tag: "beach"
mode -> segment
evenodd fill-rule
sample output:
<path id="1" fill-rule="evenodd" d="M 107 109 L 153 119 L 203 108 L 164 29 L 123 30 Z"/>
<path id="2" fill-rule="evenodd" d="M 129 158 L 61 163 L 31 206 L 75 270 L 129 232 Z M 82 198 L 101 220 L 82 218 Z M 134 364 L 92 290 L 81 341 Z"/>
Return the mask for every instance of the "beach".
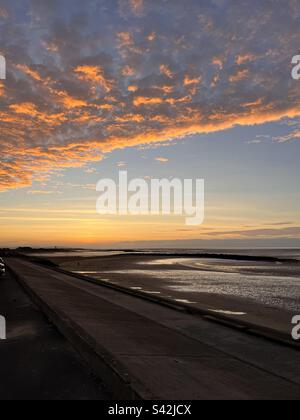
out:
<path id="1" fill-rule="evenodd" d="M 300 264 L 297 259 L 289 257 L 298 255 L 295 250 L 291 253 L 285 252 L 281 253 L 286 258 L 278 259 L 280 254 L 278 250 L 273 254 L 269 251 L 265 255 L 261 252 L 257 252 L 257 257 L 249 251 L 250 256 L 239 252 L 234 256 L 221 254 L 218 258 L 213 254 L 209 257 L 201 257 L 193 251 L 186 251 L 186 255 L 174 250 L 165 253 L 148 251 L 134 253 L 121 251 L 97 252 L 78 251 L 74 252 L 59 254 L 59 252 L 35 255 L 50 260 L 60 267 L 61 269 L 143 293 L 148 296 L 157 297 L 170 300 L 179 305 L 185 305 L 214 313 L 275 330 L 285 334 L 290 334 L 292 317 L 300 313 Z"/>

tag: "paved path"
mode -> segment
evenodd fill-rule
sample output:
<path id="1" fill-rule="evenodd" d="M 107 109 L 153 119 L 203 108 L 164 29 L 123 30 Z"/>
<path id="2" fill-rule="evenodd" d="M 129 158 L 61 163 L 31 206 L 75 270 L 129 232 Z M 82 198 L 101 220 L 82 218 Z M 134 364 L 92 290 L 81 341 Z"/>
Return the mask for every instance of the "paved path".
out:
<path id="1" fill-rule="evenodd" d="M 106 399 L 107 397 L 97 380 L 91 375 L 83 364 L 78 354 L 61 334 L 46 320 L 44 316 L 32 302 L 19 285 L 8 273 L 6 276 L 0 278 L 0 313 L 7 318 L 7 340 L 0 342 L 0 400 L 97 400 Z"/>
<path id="2" fill-rule="evenodd" d="M 272 343 L 260 338 L 256 338 L 193 316 L 97 285 L 22 260 L 12 259 L 8 263 L 44 310 L 64 333 L 73 342 L 112 389 L 115 397 L 155 399 L 300 399 L 300 352 Z"/>

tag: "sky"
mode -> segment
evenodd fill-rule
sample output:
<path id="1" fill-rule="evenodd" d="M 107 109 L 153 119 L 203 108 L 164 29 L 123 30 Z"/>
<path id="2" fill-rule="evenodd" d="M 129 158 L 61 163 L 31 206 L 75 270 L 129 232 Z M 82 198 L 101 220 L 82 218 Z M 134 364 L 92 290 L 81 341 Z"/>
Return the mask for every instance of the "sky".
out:
<path id="1" fill-rule="evenodd" d="M 0 246 L 57 246 L 101 248 L 149 246 L 192 247 L 300 247 L 299 155 L 300 149 L 300 81 L 291 79 L 292 57 L 300 53 L 299 0 L 204 0 L 35 0 L 0 0 L 0 52 L 7 60 L 7 79 L 0 81 Z M 96 184 L 100 178 L 117 179 L 120 169 L 127 170 L 130 178 L 205 178 L 205 222 L 202 226 L 187 227 L 182 218 L 175 216 L 103 216 L 96 213 Z"/>

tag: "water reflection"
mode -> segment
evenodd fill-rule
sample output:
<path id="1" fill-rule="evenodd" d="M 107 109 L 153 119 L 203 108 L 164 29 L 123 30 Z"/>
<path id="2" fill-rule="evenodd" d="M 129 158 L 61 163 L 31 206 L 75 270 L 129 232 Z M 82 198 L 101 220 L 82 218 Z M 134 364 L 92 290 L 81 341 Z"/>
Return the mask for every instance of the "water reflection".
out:
<path id="1" fill-rule="evenodd" d="M 282 309 L 295 311 L 300 311 L 300 283 L 299 279 L 292 277 L 247 275 L 235 273 L 220 272 L 193 270 L 184 270 L 176 269 L 164 270 L 160 269 L 152 270 L 130 270 L 114 271 L 113 273 L 133 276 L 137 278 L 151 278 L 161 281 L 160 287 L 173 291 L 187 293 L 204 293 L 231 296 L 241 298 L 250 299 L 262 304 Z"/>

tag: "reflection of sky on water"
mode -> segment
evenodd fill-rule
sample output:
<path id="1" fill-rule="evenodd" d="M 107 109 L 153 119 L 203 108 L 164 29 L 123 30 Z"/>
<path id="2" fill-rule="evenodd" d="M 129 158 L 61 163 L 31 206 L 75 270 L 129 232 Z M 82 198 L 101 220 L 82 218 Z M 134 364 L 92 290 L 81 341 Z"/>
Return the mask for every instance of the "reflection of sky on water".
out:
<path id="1" fill-rule="evenodd" d="M 245 275 L 244 274 L 193 270 L 169 270 L 128 270 L 114 271 L 113 274 L 121 274 L 139 277 L 140 276 L 147 276 L 151 278 L 162 279 L 163 284 L 160 285 L 168 290 L 187 293 L 197 293 L 195 292 L 232 296 L 242 298 L 250 299 L 262 304 L 289 310 L 300 310 L 300 283 L 299 279 L 291 277 Z"/>
<path id="2" fill-rule="evenodd" d="M 106 281 L 129 287 L 133 290 L 142 291 L 148 294 L 165 296 L 172 295 L 172 292 L 182 293 L 182 297 L 177 294 L 178 302 L 196 304 L 197 298 L 196 293 L 206 293 L 253 300 L 257 303 L 291 311 L 300 311 L 300 289 L 299 268 L 297 264 L 231 260 L 187 257 L 186 258 L 178 257 L 163 258 L 158 256 L 156 260 L 133 263 L 132 268 L 106 271 L 76 271 L 78 273 L 100 279 L 106 276 Z M 238 308 L 239 312 L 231 315 L 244 316 L 243 308 Z M 123 275 L 109 280 L 110 274 Z M 195 293 L 194 297 L 185 295 L 189 293 Z M 215 308 L 225 314 L 223 308 Z M 148 285 L 147 279 L 151 280 Z M 151 282 L 152 278 L 157 281 Z"/>
<path id="3" fill-rule="evenodd" d="M 227 315 L 241 316 L 248 315 L 244 312 L 237 312 L 225 310 L 212 310 L 212 312 L 220 314 Z"/>
<path id="4" fill-rule="evenodd" d="M 203 270 L 227 272 L 236 272 L 240 269 L 247 270 L 254 270 L 258 268 L 262 268 L 268 270 L 274 270 L 275 268 L 274 263 L 257 262 L 241 261 L 232 260 L 212 259 L 207 259 L 173 258 L 168 259 L 161 259 L 145 262 L 138 263 L 138 265 L 160 266 L 164 265 L 168 265 L 172 266 L 176 265 Z M 277 263 L 276 265 L 281 265 L 281 263 Z"/>
<path id="5" fill-rule="evenodd" d="M 196 270 L 209 271 L 224 273 L 230 273 L 255 275 L 290 277 L 296 276 L 298 278 L 300 273 L 299 270 L 300 268 L 298 264 L 284 264 L 280 262 L 248 261 L 226 260 L 222 259 L 202 258 L 170 258 L 168 259 L 159 259 L 151 261 L 141 262 L 136 265 L 140 266 L 171 266 L 177 269 L 184 267 Z"/>

